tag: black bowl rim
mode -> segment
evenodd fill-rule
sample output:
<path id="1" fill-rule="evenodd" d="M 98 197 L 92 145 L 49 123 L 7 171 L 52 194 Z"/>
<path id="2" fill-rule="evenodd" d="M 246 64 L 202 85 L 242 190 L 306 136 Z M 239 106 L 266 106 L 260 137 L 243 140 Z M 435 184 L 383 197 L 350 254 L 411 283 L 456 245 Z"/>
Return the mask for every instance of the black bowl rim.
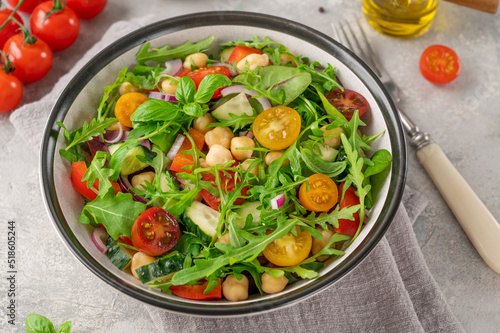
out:
<path id="1" fill-rule="evenodd" d="M 356 55 L 326 35 L 310 27 L 287 19 L 260 13 L 224 11 L 214 11 L 183 15 L 156 22 L 133 32 L 119 39 L 104 49 L 90 60 L 73 78 L 62 92 L 51 111 L 42 140 L 40 164 L 42 194 L 49 214 L 57 231 L 71 252 L 92 272 L 111 286 L 132 297 L 154 306 L 182 314 L 223 317 L 255 314 L 291 305 L 315 294 L 342 278 L 365 258 L 382 238 L 393 220 L 402 198 L 406 177 L 406 148 L 405 139 L 399 118 L 394 103 L 378 78 Z M 391 145 L 393 157 L 392 173 L 388 196 L 381 212 L 382 220 L 375 225 L 370 234 L 352 254 L 350 259 L 337 266 L 335 270 L 304 287 L 278 297 L 248 304 L 240 304 L 218 307 L 217 303 L 191 304 L 169 300 L 143 291 L 135 286 L 120 280 L 111 274 L 92 258 L 76 239 L 65 220 L 56 197 L 53 174 L 53 166 L 56 142 L 60 129 L 55 123 L 63 120 L 73 101 L 89 80 L 116 57 L 132 48 L 165 34 L 190 28 L 215 25 L 236 25 L 263 28 L 291 35 L 314 45 L 330 53 L 334 53 L 337 59 L 345 63 L 364 83 L 372 93 L 384 114 L 388 129 L 391 134 Z"/>

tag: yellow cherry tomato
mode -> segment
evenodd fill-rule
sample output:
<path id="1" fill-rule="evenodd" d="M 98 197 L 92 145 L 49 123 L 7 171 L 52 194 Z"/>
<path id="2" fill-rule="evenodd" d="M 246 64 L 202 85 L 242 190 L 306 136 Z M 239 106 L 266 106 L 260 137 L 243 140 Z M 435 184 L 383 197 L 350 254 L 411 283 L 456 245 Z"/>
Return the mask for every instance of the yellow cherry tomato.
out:
<path id="1" fill-rule="evenodd" d="M 267 148 L 274 150 L 280 150 L 289 147 L 299 136 L 301 128 L 301 119 L 296 110 L 286 106 L 277 106 L 266 110 L 259 114 L 256 118 L 253 125 L 253 133 L 258 142 Z"/>
<path id="2" fill-rule="evenodd" d="M 298 264 L 308 257 L 312 246 L 312 236 L 305 230 L 300 232 L 300 228 L 296 225 L 297 232 L 297 236 L 289 233 L 271 243 L 264 249 L 263 254 L 272 264 L 279 266 L 293 266 Z"/>
<path id="3" fill-rule="evenodd" d="M 121 96 L 116 103 L 115 108 L 115 116 L 122 125 L 129 127 L 133 126 L 132 122 L 130 119 L 131 116 L 141 104 L 147 101 L 148 99 L 144 94 L 137 92 L 130 92 Z"/>
<path id="4" fill-rule="evenodd" d="M 301 204 L 310 211 L 319 212 L 326 212 L 335 206 L 338 200 L 338 188 L 333 180 L 325 175 L 321 174 L 315 174 L 310 176 L 308 181 L 309 185 L 309 191 L 307 191 L 307 183 L 302 184 L 299 190 L 299 199 Z"/>

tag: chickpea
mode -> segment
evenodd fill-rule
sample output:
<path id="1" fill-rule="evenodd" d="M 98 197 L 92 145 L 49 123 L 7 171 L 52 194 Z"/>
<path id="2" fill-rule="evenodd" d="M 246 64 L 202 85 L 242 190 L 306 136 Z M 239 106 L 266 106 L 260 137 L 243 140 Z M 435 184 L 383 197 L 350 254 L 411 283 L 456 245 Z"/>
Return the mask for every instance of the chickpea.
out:
<path id="1" fill-rule="evenodd" d="M 293 67 L 297 67 L 297 64 L 294 58 L 293 59 L 290 55 L 283 53 L 281 53 L 280 56 L 280 65 L 284 66 L 288 63 L 291 63 L 292 68 Z"/>
<path id="2" fill-rule="evenodd" d="M 161 83 L 161 87 L 164 93 L 167 94 L 171 95 L 175 95 L 175 94 L 178 84 L 179 83 L 169 78 L 165 78 Z"/>
<path id="3" fill-rule="evenodd" d="M 254 161 L 254 159 L 248 159 L 241 163 L 241 166 L 243 171 L 247 171 L 250 166 Z M 256 176 L 260 175 L 259 174 L 259 169 L 257 164 L 250 172 Z"/>
<path id="4" fill-rule="evenodd" d="M 233 139 L 234 135 L 230 128 L 228 127 L 215 127 L 213 130 L 209 131 L 205 134 L 205 141 L 208 147 L 210 148 L 214 145 L 216 144 L 221 145 L 229 150 L 231 141 Z"/>
<path id="5" fill-rule="evenodd" d="M 145 254 L 141 252 L 136 252 L 132 258 L 131 263 L 131 269 L 133 276 L 139 279 L 139 277 L 136 271 L 137 268 L 147 265 L 157 260 L 153 257 Z"/>
<path id="6" fill-rule="evenodd" d="M 206 162 L 209 166 L 213 166 L 218 164 L 222 164 L 228 161 L 233 160 L 233 157 L 231 153 L 228 149 L 221 145 L 217 144 L 215 144 L 210 148 L 208 153 L 206 156 Z"/>
<path id="7" fill-rule="evenodd" d="M 265 159 L 266 165 L 268 166 L 274 161 L 280 158 L 283 154 L 283 152 L 279 151 L 272 151 L 268 153 L 267 152 Z M 285 160 L 283 164 L 283 165 L 287 165 L 289 164 L 289 160 Z"/>
<path id="8" fill-rule="evenodd" d="M 199 158 L 200 166 L 202 168 L 206 168 L 210 167 L 204 158 Z"/>
<path id="9" fill-rule="evenodd" d="M 116 131 L 120 130 L 120 124 L 117 120 L 117 122 L 113 123 L 111 126 L 106 129 L 106 130 L 111 131 Z M 123 129 L 123 124 L 122 127 Z"/>
<path id="10" fill-rule="evenodd" d="M 139 92 L 143 91 L 139 88 L 135 87 L 132 83 L 128 82 L 125 82 L 121 84 L 118 91 L 119 95 L 123 95 L 127 93 L 134 92 Z"/>
<path id="11" fill-rule="evenodd" d="M 194 53 L 192 54 L 187 56 L 183 64 L 183 68 L 187 69 L 191 69 L 193 65 L 194 66 L 198 68 L 201 68 L 206 67 L 206 61 L 208 60 L 208 56 L 206 54 L 202 53 Z"/>
<path id="12" fill-rule="evenodd" d="M 322 227 L 318 226 L 315 228 L 323 235 L 323 239 L 317 239 L 313 237 L 312 240 L 312 254 L 314 255 L 321 251 L 328 243 L 333 235 L 334 233 L 332 229 L 324 230 Z M 328 257 L 329 256 L 321 256 L 316 258 L 316 260 L 321 261 L 325 261 Z M 335 248 L 335 244 L 331 244 L 331 248 Z"/>
<path id="13" fill-rule="evenodd" d="M 239 301 L 246 300 L 248 297 L 249 281 L 247 277 L 243 275 L 241 280 L 239 280 L 233 275 L 228 275 L 225 280 L 222 284 L 222 291 L 225 298 L 231 301 Z"/>
<path id="14" fill-rule="evenodd" d="M 219 55 L 222 62 L 223 61 L 228 61 L 229 58 L 235 47 L 229 47 L 231 48 L 227 48 L 221 51 Z"/>
<path id="15" fill-rule="evenodd" d="M 234 137 L 231 141 L 230 147 L 231 151 L 231 152 L 235 158 L 241 161 L 241 160 L 245 160 L 251 157 L 253 153 L 253 150 L 240 150 L 236 148 L 253 148 L 255 147 L 255 143 L 253 139 L 252 139 L 248 137 L 244 136 L 242 137 Z"/>
<path id="16" fill-rule="evenodd" d="M 217 241 L 217 242 L 226 244 L 230 244 L 230 237 L 229 232 L 227 232 L 223 234 Z"/>
<path id="17" fill-rule="evenodd" d="M 155 173 L 151 171 L 147 171 L 136 175 L 132 178 L 131 183 L 133 187 L 142 190 L 144 189 L 142 185 L 146 186 L 146 181 L 152 184 L 155 176 Z"/>
<path id="18" fill-rule="evenodd" d="M 323 130 L 324 141 L 325 145 L 334 148 L 341 145 L 341 138 L 340 134 L 343 133 L 345 136 L 345 131 L 340 127 L 335 128 L 328 130 L 326 129 L 327 125 L 326 125 L 321 128 L 322 132 Z"/>
<path id="19" fill-rule="evenodd" d="M 244 70 L 247 65 L 250 70 L 254 70 L 258 67 L 263 67 L 268 65 L 269 63 L 269 58 L 267 54 L 250 54 L 238 62 L 237 67 L 240 70 Z"/>
<path id="20" fill-rule="evenodd" d="M 266 272 L 264 272 L 261 277 L 262 284 L 261 286 L 263 291 L 270 294 L 277 293 L 283 290 L 289 282 L 287 278 L 283 275 L 277 278 L 276 278 L 272 276 Z"/>
<path id="21" fill-rule="evenodd" d="M 209 127 L 206 127 L 210 124 L 215 122 L 215 120 L 211 115 L 210 113 L 206 113 L 204 116 L 200 117 L 196 117 L 193 121 L 193 128 L 200 132 L 204 133 L 205 134 L 209 131 L 213 129 Z"/>

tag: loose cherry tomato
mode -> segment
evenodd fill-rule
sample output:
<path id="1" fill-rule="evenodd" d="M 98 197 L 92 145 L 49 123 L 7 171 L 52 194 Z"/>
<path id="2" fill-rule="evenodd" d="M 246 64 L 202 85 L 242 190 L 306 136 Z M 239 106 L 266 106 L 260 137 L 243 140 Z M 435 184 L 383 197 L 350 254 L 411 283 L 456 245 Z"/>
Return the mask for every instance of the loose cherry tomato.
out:
<path id="1" fill-rule="evenodd" d="M 101 13 L 107 4 L 107 0 L 67 0 L 67 6 L 74 10 L 80 19 L 84 19 L 86 20 L 91 19 L 95 17 Z"/>
<path id="2" fill-rule="evenodd" d="M 80 29 L 80 21 L 76 13 L 70 7 L 64 7 L 46 17 L 47 13 L 51 11 L 55 5 L 53 1 L 46 1 L 34 8 L 30 18 L 30 26 L 33 34 L 45 41 L 53 51 L 60 51 L 66 49 L 74 43 L 78 36 Z"/>
<path id="3" fill-rule="evenodd" d="M 99 182 L 100 181 L 96 180 L 93 186 L 94 190 L 87 187 L 87 181 L 82 181 L 82 179 L 87 170 L 86 164 L 84 161 L 72 162 L 71 179 L 73 186 L 77 191 L 88 199 L 92 201 L 97 197 L 97 193 L 99 186 Z M 111 182 L 111 184 L 115 190 L 115 194 L 122 191 L 119 184 L 115 182 Z"/>
<path id="4" fill-rule="evenodd" d="M 20 102 L 22 98 L 23 94 L 23 86 L 21 82 L 18 78 L 14 76 L 10 73 L 8 74 L 3 70 L 0 69 L 0 113 L 5 113 L 10 111 L 14 109 Z"/>
<path id="5" fill-rule="evenodd" d="M 25 0 L 21 5 L 19 9 L 19 11 L 23 12 L 28 14 L 32 12 L 35 7 L 46 0 Z M 21 0 L 7 0 L 8 3 L 14 8 L 17 6 L 20 1 Z"/>
<path id="6" fill-rule="evenodd" d="M 235 173 L 231 171 L 227 171 L 230 176 L 226 175 L 220 170 L 219 175 L 222 188 L 225 193 L 229 193 L 235 190 Z M 208 205 L 213 209 L 218 210 L 220 205 L 220 198 L 216 197 L 206 190 L 202 188 L 201 193 L 203 198 Z M 215 180 L 215 175 L 209 173 L 201 179 L 203 180 L 212 182 L 213 185 L 216 189 L 217 187 Z M 235 200 L 234 205 L 241 205 L 246 199 L 241 197 Z M 244 186 L 241 191 L 242 197 L 247 195 L 248 186 Z M 240 178 L 236 182 L 241 183 Z"/>
<path id="7" fill-rule="evenodd" d="M 293 266 L 298 264 L 308 257 L 312 246 L 312 236 L 305 230 L 301 232 L 299 226 L 296 226 L 297 232 L 297 236 L 293 235 L 293 233 L 289 233 L 271 243 L 263 250 L 263 254 L 272 264 L 280 266 Z"/>
<path id="8" fill-rule="evenodd" d="M 263 54 L 263 52 L 257 49 L 244 46 L 236 46 L 233 50 L 228 59 L 228 62 L 231 64 L 238 63 L 247 56 L 251 54 Z"/>
<path id="9" fill-rule="evenodd" d="M 341 89 L 334 89 L 326 95 L 327 100 L 340 112 L 343 114 L 348 121 L 351 119 L 354 114 L 355 110 L 359 110 L 359 118 L 361 118 L 365 112 L 369 110 L 369 105 L 367 100 L 361 94 L 354 91 L 345 88 L 343 92 Z"/>
<path id="10" fill-rule="evenodd" d="M 342 219 L 338 219 L 339 227 L 334 229 L 335 232 L 353 237 L 358 229 L 360 221 L 359 213 L 357 211 L 354 215 L 354 220 Z M 355 193 L 355 188 L 351 186 L 346 190 L 343 199 L 339 207 L 341 209 L 346 207 L 350 207 L 355 205 L 359 205 L 360 203 L 359 197 Z M 342 182 L 339 188 L 339 192 L 342 193 L 342 189 L 344 184 Z"/>
<path id="11" fill-rule="evenodd" d="M 171 250 L 176 244 L 180 237 L 180 231 L 178 221 L 167 211 L 158 207 L 151 207 L 143 212 L 134 223 L 131 230 L 131 238 L 134 246 L 140 251 L 151 256 L 159 256 Z"/>
<path id="12" fill-rule="evenodd" d="M 41 39 L 36 39 L 36 41 L 31 44 L 25 41 L 22 33 L 21 33 L 9 38 L 6 42 L 3 48 L 3 52 L 8 55 L 9 60 L 15 65 L 16 69 L 12 74 L 25 83 L 29 83 L 37 81 L 43 78 L 49 71 L 52 66 L 53 58 L 53 53 L 49 46 Z"/>
<path id="13" fill-rule="evenodd" d="M 308 178 L 309 187 L 309 191 L 307 191 L 307 183 L 303 183 L 300 187 L 299 192 L 299 200 L 304 207 L 310 211 L 319 212 L 326 212 L 335 206 L 338 200 L 338 191 L 335 182 L 327 176 L 322 174 L 314 174 Z"/>
<path id="14" fill-rule="evenodd" d="M 7 40 L 12 36 L 17 34 L 17 30 L 19 29 L 19 25 L 12 20 L 11 21 L 7 23 L 5 27 L 1 30 L 0 31 L 0 48 L 3 48 L 4 45 Z M 13 11 L 5 8 L 0 10 L 0 26 L 6 21 Z M 22 24 L 24 23 L 23 22 L 20 16 L 16 13 L 15 12 L 14 17 Z"/>
<path id="15" fill-rule="evenodd" d="M 461 69 L 461 63 L 456 53 L 451 49 L 442 45 L 431 45 L 423 53 L 420 59 L 420 70 L 422 75 L 429 81 L 436 84 L 445 84 L 450 82 L 457 78 Z"/>
<path id="16" fill-rule="evenodd" d="M 274 150 L 284 149 L 290 146 L 299 136 L 301 128 L 301 119 L 296 110 L 286 106 L 277 106 L 268 109 L 259 114 L 256 118 L 253 124 L 253 131 L 255 138 L 265 147 Z"/>
<path id="17" fill-rule="evenodd" d="M 187 76 L 191 78 L 194 82 L 197 89 L 204 77 L 210 74 L 220 74 L 224 75 L 229 78 L 231 77 L 230 72 L 228 67 L 222 66 L 210 66 L 212 67 L 207 67 L 196 69 L 192 71 L 188 72 L 181 76 Z M 212 99 L 221 97 L 221 93 L 222 87 L 214 92 Z"/>
<path id="18" fill-rule="evenodd" d="M 173 285 L 168 288 L 176 295 L 187 299 L 198 300 L 213 299 L 217 299 L 222 298 L 222 281 L 219 277 L 218 285 L 213 288 L 208 294 L 203 294 L 208 284 L 208 281 L 202 284 L 188 285 L 187 284 L 181 285 Z"/>

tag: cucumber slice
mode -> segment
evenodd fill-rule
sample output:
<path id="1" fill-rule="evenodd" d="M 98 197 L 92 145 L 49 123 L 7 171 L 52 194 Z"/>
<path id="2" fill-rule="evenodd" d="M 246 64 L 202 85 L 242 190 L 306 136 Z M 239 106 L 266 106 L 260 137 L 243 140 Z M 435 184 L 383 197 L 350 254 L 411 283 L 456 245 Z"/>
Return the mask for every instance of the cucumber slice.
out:
<path id="1" fill-rule="evenodd" d="M 183 216 L 183 221 L 188 232 L 198 236 L 203 243 L 208 246 L 214 241 L 217 235 L 217 227 L 220 216 L 220 213 L 212 208 L 197 201 L 193 201 L 190 207 L 187 208 Z"/>
<path id="2" fill-rule="evenodd" d="M 113 155 L 116 150 L 123 144 L 121 143 L 118 143 L 110 145 L 109 144 L 108 149 L 110 154 Z"/>
<path id="3" fill-rule="evenodd" d="M 178 252 L 177 251 L 173 251 L 151 263 L 147 265 L 142 266 L 136 269 L 136 272 L 139 278 L 142 283 L 150 283 L 155 281 L 159 279 L 166 279 L 172 274 L 183 269 L 183 266 L 186 255 Z"/>
<path id="4" fill-rule="evenodd" d="M 318 142 L 316 146 L 315 148 L 314 146 L 314 153 L 320 157 L 320 159 L 326 162 L 331 162 L 335 161 L 336 158 L 338 153 L 338 150 L 329 146 L 323 144 Z"/>
<path id="5" fill-rule="evenodd" d="M 231 99 L 214 110 L 211 115 L 220 120 L 223 119 L 228 120 L 232 120 L 230 114 L 234 114 L 235 116 L 239 116 L 246 115 L 251 116 L 253 113 L 252 107 L 245 93 L 242 92 L 237 95 Z"/>
<path id="6" fill-rule="evenodd" d="M 148 167 L 148 164 L 141 161 L 136 156 L 146 156 L 146 152 L 147 148 L 141 145 L 137 145 L 139 146 L 133 148 L 127 152 L 123 161 L 121 168 L 121 173 L 123 176 L 127 176 L 138 171 Z"/>
<path id="7" fill-rule="evenodd" d="M 237 210 L 236 209 L 236 213 L 240 216 L 236 220 L 237 224 L 242 228 L 244 228 L 246 221 L 247 216 L 250 215 L 252 216 L 252 223 L 256 225 L 258 224 L 260 218 L 261 210 L 257 209 L 257 207 L 262 206 L 261 202 L 257 201 L 255 202 L 251 202 L 246 204 Z"/>
<path id="8" fill-rule="evenodd" d="M 112 264 L 121 270 L 123 270 L 129 266 L 131 262 L 131 257 L 129 251 L 125 251 L 124 248 L 120 247 L 112 237 L 109 237 L 107 243 L 108 248 L 107 253 L 108 257 Z"/>

